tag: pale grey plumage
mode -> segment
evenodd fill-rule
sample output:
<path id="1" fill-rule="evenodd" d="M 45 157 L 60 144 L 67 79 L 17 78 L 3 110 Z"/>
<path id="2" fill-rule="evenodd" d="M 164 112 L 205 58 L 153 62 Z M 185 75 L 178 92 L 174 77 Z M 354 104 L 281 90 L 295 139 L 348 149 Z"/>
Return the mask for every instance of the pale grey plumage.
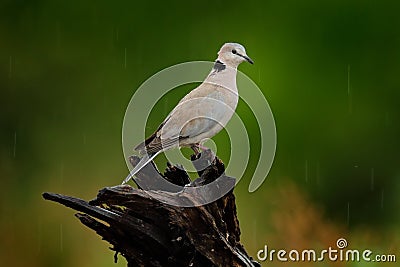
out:
<path id="1" fill-rule="evenodd" d="M 135 148 L 143 157 L 122 183 L 128 182 L 137 172 L 145 166 L 157 155 L 163 151 L 173 148 L 187 146 L 192 147 L 196 154 L 198 151 L 198 147 L 203 141 L 212 137 L 222 129 L 233 115 L 239 99 L 236 81 L 237 68 L 240 63 L 244 61 L 253 62 L 246 54 L 245 48 L 241 45 L 236 43 L 227 43 L 223 45 L 218 53 L 218 57 L 212 70 L 203 83 L 186 95 L 171 112 L 154 133 L 142 143 Z"/>

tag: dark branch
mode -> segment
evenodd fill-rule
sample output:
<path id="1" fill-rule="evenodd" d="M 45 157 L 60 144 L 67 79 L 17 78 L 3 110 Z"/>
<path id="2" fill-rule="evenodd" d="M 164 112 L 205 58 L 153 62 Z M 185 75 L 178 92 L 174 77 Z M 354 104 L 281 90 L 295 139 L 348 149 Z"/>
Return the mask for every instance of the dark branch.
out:
<path id="1" fill-rule="evenodd" d="M 135 189 L 128 185 L 104 188 L 99 191 L 96 199 L 88 202 L 78 198 L 52 193 L 44 193 L 43 197 L 48 200 L 54 201 L 80 212 L 75 215 L 83 224 L 92 229 L 106 240 L 113 245 L 112 249 L 126 258 L 129 266 L 261 266 L 249 257 L 240 242 L 240 230 L 236 212 L 235 198 L 231 189 L 226 195 L 211 203 L 199 206 L 195 204 L 204 200 L 204 195 L 200 185 L 205 185 L 215 181 L 217 190 L 225 190 L 233 187 L 235 179 L 224 175 L 224 164 L 218 159 L 209 158 L 213 155 L 205 153 L 201 159 L 192 159 L 198 170 L 200 177 L 191 183 L 188 175 L 183 169 L 169 164 L 164 175 L 159 174 L 153 163 L 148 165 L 139 172 L 135 181 L 140 187 L 147 190 Z M 159 184 L 153 177 L 157 176 L 176 185 L 169 190 L 160 190 Z M 137 163 L 137 158 L 131 157 L 131 163 Z M 204 169 L 206 161 L 213 163 Z M 175 205 L 164 204 L 173 202 Z M 178 187 L 183 185 L 187 187 Z"/>

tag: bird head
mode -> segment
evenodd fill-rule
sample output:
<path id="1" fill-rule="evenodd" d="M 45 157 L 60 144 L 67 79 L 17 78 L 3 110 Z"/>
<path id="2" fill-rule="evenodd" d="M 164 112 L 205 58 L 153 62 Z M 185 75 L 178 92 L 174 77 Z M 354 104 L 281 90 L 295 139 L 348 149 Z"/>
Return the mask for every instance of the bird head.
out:
<path id="1" fill-rule="evenodd" d="M 245 48 L 241 45 L 237 43 L 225 43 L 221 48 L 219 52 L 218 53 L 218 60 L 227 65 L 231 67 L 237 67 L 241 62 L 246 61 L 252 64 L 254 63 L 253 60 L 248 57 L 246 53 Z"/>

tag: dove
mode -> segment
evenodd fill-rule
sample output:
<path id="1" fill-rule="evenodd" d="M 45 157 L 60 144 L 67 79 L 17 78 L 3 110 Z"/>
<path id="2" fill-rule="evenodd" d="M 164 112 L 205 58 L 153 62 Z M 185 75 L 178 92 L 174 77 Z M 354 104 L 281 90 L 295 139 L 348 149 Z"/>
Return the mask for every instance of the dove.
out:
<path id="1" fill-rule="evenodd" d="M 122 184 L 126 183 L 159 154 L 170 149 L 184 147 L 191 147 L 197 156 L 204 148 L 201 144 L 211 138 L 223 129 L 234 114 L 239 98 L 236 82 L 237 68 L 241 63 L 246 61 L 254 65 L 253 60 L 246 54 L 246 50 L 241 44 L 235 43 L 225 43 L 218 52 L 218 56 L 211 71 L 202 83 L 182 98 L 174 109 L 169 114 L 154 133 L 143 142 L 136 146 L 135 149 L 142 157 L 139 162 L 133 169 L 125 179 Z"/>

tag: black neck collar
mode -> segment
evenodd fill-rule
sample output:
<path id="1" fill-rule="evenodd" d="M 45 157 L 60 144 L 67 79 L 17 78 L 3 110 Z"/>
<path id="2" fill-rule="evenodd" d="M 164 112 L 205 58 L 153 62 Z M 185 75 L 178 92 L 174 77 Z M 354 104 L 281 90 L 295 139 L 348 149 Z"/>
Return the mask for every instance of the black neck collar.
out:
<path id="1" fill-rule="evenodd" d="M 213 68 L 216 72 L 224 71 L 222 70 L 226 69 L 226 65 L 222 62 L 220 60 L 216 60 Z"/>

